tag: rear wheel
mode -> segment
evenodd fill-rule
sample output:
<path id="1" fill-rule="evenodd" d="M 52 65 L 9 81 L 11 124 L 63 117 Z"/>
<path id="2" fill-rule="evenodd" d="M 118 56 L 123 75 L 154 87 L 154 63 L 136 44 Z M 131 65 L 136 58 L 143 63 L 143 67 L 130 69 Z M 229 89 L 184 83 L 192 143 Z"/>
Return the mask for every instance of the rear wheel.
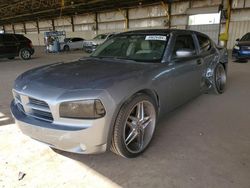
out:
<path id="1" fill-rule="evenodd" d="M 69 51 L 70 49 L 68 45 L 65 45 L 63 49 L 65 51 Z"/>
<path id="2" fill-rule="evenodd" d="M 218 64 L 217 64 L 214 70 L 213 81 L 213 87 L 216 94 L 221 94 L 225 91 L 227 78 L 226 72 L 224 66 L 220 63 Z"/>
<path id="3" fill-rule="evenodd" d="M 136 157 L 142 153 L 146 149 L 150 142 L 152 138 L 155 129 L 156 121 L 156 106 L 153 100 L 148 96 L 144 94 L 138 94 L 134 96 L 130 100 L 123 105 L 117 117 L 115 124 L 113 133 L 111 150 L 117 154 L 127 158 L 131 158 Z"/>
<path id="4" fill-rule="evenodd" d="M 23 60 L 27 60 L 31 58 L 31 52 L 27 49 L 23 48 L 25 49 L 21 49 L 20 52 L 20 56 Z"/>

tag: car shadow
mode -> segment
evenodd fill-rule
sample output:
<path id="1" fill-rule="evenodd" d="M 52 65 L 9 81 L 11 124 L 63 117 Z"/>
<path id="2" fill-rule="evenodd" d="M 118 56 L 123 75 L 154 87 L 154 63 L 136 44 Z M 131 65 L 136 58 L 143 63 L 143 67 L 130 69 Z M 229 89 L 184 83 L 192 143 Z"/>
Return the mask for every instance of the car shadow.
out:
<path id="1" fill-rule="evenodd" d="M 239 60 L 234 60 L 233 63 L 248 63 L 250 61 L 246 59 L 241 59 Z"/>
<path id="2" fill-rule="evenodd" d="M 9 125 L 14 123 L 14 120 L 10 113 L 2 113 L 0 110 L 0 126 L 2 126 Z"/>

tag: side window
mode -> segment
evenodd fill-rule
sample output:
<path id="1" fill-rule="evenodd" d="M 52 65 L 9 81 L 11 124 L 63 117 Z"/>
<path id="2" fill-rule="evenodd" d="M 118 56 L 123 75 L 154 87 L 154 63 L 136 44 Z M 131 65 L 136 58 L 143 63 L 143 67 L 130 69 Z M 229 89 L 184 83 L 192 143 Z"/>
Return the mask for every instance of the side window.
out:
<path id="1" fill-rule="evenodd" d="M 4 37 L 3 36 L 4 42 L 16 42 L 16 39 L 11 35 L 10 35 L 6 34 L 8 35 L 3 35 Z"/>
<path id="2" fill-rule="evenodd" d="M 193 51 L 194 55 L 196 51 L 195 46 L 192 35 L 190 34 L 184 34 L 182 35 L 178 35 L 176 38 L 176 39 L 173 52 L 173 57 L 176 57 L 176 54 L 177 50 L 188 50 Z"/>
<path id="3" fill-rule="evenodd" d="M 198 34 L 196 35 L 199 43 L 201 53 L 205 52 L 210 50 L 211 46 L 211 42 L 209 38 Z"/>
<path id="4" fill-rule="evenodd" d="M 84 40 L 81 38 L 76 38 L 72 39 L 72 42 L 78 42 Z"/>
<path id="5" fill-rule="evenodd" d="M 79 40 L 76 38 L 72 38 L 71 41 L 73 42 L 77 42 Z"/>

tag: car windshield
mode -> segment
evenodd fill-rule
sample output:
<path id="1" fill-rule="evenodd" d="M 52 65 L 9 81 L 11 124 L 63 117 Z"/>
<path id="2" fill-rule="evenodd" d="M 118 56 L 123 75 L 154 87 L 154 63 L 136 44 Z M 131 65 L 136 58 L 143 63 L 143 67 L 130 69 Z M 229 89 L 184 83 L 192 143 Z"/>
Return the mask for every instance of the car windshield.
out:
<path id="1" fill-rule="evenodd" d="M 66 43 L 72 38 L 65 38 L 64 41 Z"/>
<path id="2" fill-rule="evenodd" d="M 101 35 L 97 35 L 94 39 L 106 39 L 107 35 L 103 34 L 99 34 Z"/>
<path id="3" fill-rule="evenodd" d="M 138 61 L 160 61 L 162 58 L 167 42 L 168 37 L 166 35 L 138 34 L 131 34 L 127 35 L 119 35 L 112 38 L 107 41 L 98 47 L 96 51 L 90 56 L 92 57 L 107 58 L 111 58 L 124 59 Z"/>
<path id="4" fill-rule="evenodd" d="M 241 41 L 250 41 L 250 33 L 248 33 L 242 37 Z"/>

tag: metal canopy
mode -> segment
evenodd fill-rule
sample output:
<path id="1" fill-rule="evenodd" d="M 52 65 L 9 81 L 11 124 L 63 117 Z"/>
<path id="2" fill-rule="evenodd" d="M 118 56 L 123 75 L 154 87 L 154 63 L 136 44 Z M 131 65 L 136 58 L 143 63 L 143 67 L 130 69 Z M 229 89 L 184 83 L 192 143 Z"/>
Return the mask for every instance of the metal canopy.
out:
<path id="1" fill-rule="evenodd" d="M 97 12 L 114 9 L 120 9 L 138 6 L 142 6 L 152 4 L 154 4 L 158 1 L 152 0 L 20 0 L 2 0 L 0 4 L 0 25 L 12 23 L 29 21 L 33 21 L 50 18 L 50 19 L 62 16 L 68 16 L 86 13 Z"/>

